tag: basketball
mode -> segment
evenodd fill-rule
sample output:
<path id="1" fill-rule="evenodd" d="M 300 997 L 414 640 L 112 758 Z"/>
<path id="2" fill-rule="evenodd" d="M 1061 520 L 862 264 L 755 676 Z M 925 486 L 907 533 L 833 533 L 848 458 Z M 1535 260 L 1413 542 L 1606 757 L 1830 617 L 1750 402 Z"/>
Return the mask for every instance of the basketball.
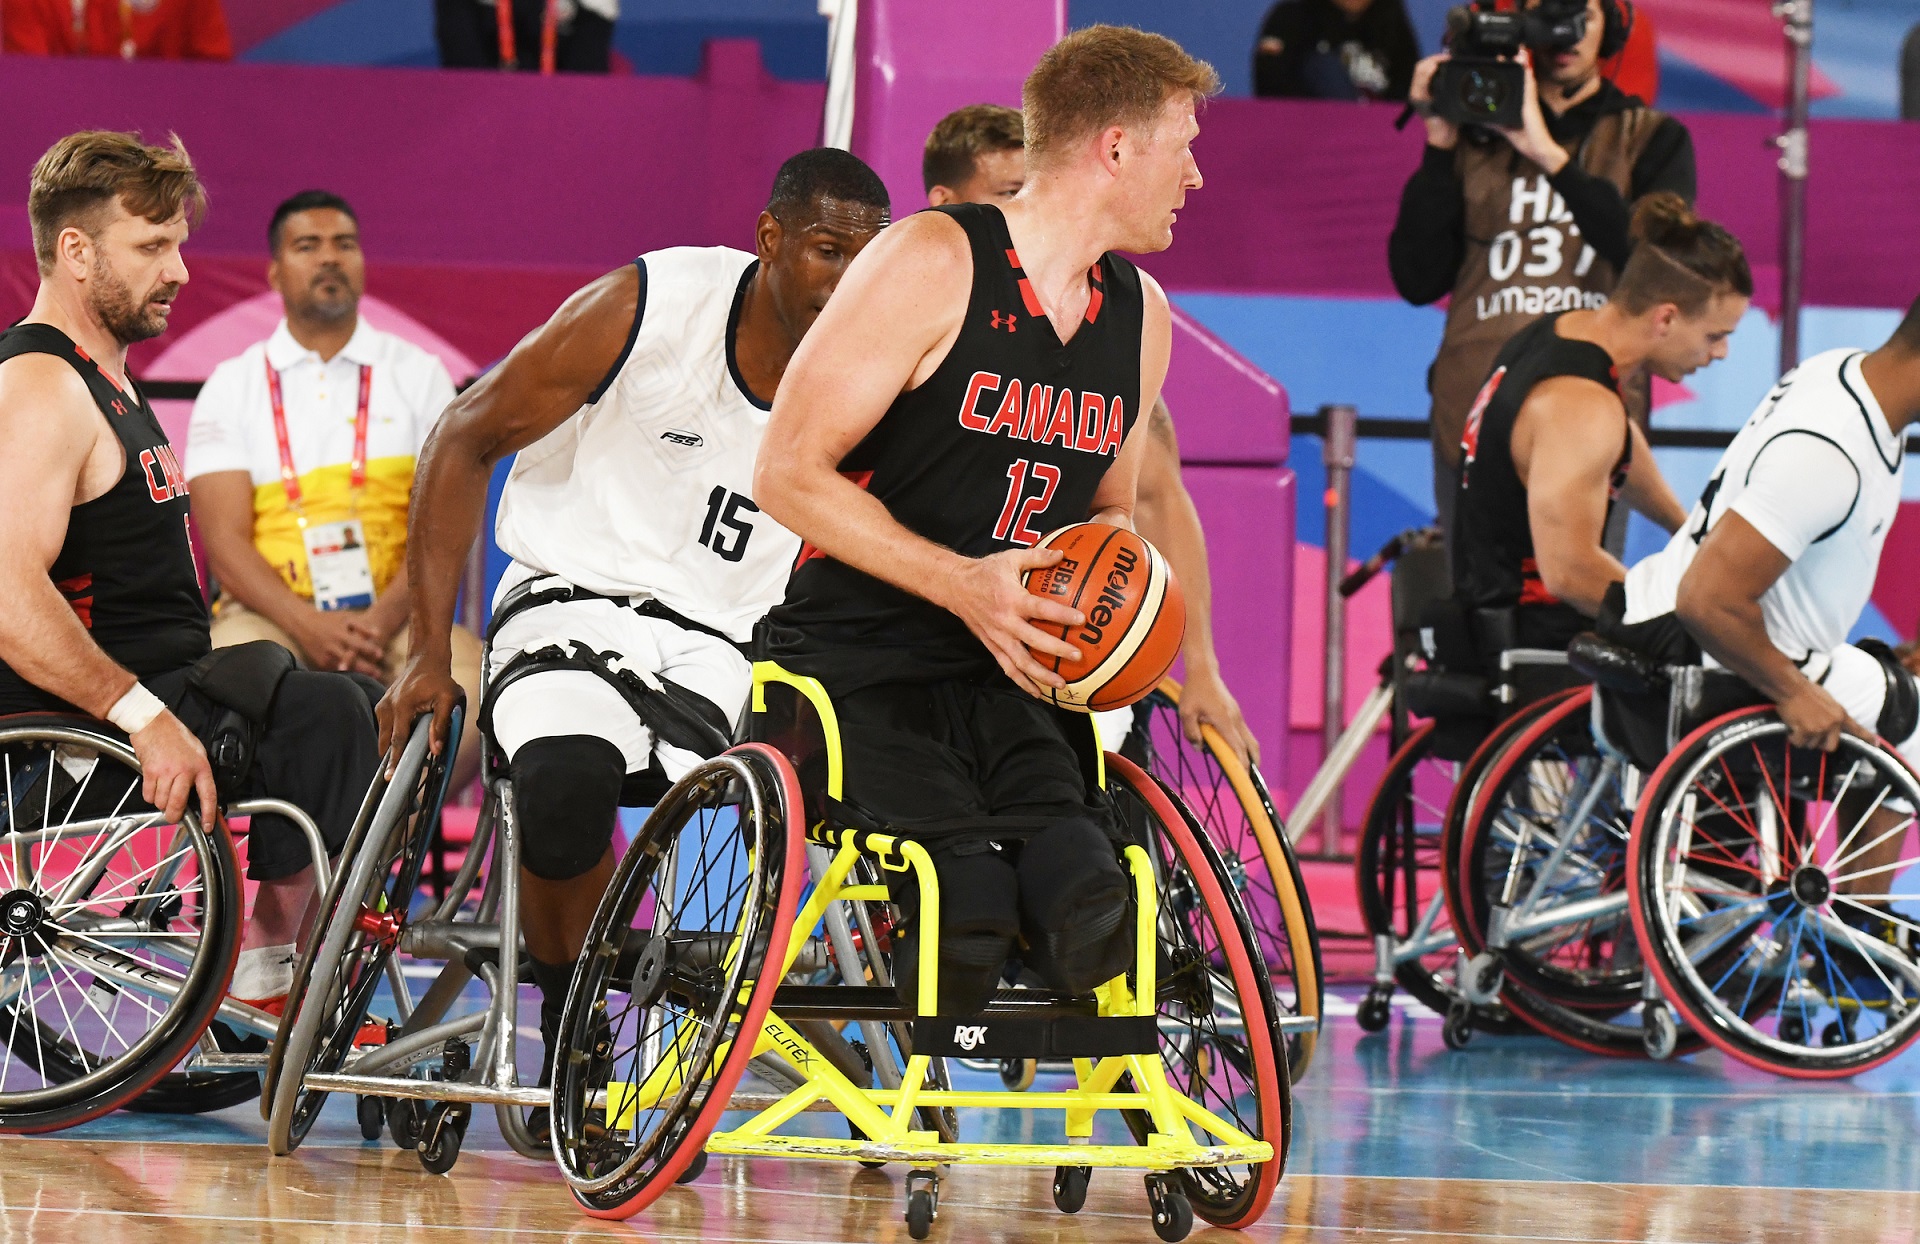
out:
<path id="1" fill-rule="evenodd" d="M 1060 529 L 1044 537 L 1037 547 L 1061 549 L 1064 558 L 1054 566 L 1029 572 L 1024 579 L 1028 591 L 1074 608 L 1084 615 L 1084 623 L 1072 628 L 1036 621 L 1041 628 L 1060 635 L 1081 651 L 1077 662 L 1035 652 L 1037 660 L 1066 679 L 1065 687 L 1045 689 L 1055 706 L 1082 712 L 1099 712 L 1126 707 L 1145 697 L 1169 671 L 1181 647 L 1186 623 L 1185 603 L 1178 583 L 1160 552 L 1137 534 L 1106 523 L 1086 522 Z"/>

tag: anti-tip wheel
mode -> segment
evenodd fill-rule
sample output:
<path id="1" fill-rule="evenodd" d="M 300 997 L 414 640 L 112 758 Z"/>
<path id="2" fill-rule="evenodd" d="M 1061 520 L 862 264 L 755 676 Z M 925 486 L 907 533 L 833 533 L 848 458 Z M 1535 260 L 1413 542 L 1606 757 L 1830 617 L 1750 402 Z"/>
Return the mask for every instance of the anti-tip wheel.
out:
<path id="1" fill-rule="evenodd" d="M 1374 1033 L 1382 1031 L 1389 1025 L 1391 1017 L 1390 994 L 1373 989 L 1366 995 L 1360 1004 L 1357 1013 L 1357 1023 L 1364 1032 Z"/>
<path id="2" fill-rule="evenodd" d="M 1089 1185 L 1091 1168 L 1083 1166 L 1057 1166 L 1052 1186 L 1053 1197 L 1057 1208 L 1064 1214 L 1077 1214 L 1084 1206 Z"/>
<path id="3" fill-rule="evenodd" d="M 932 1171 L 920 1170 L 909 1173 L 907 1181 L 907 1202 L 905 1215 L 911 1239 L 925 1240 L 930 1233 L 932 1224 L 937 1215 L 937 1175 Z"/>
<path id="4" fill-rule="evenodd" d="M 404 1150 L 415 1150 L 422 1136 L 423 1122 L 427 1112 L 427 1103 L 412 1098 L 401 1098 L 392 1100 L 387 1109 L 387 1125 L 389 1134 L 396 1146 Z"/>
<path id="5" fill-rule="evenodd" d="M 387 1105 L 385 1099 L 377 1096 L 359 1096 L 356 1103 L 357 1120 L 363 1140 L 376 1141 L 381 1137 L 385 1128 Z"/>
<path id="6" fill-rule="evenodd" d="M 431 1173 L 446 1175 L 458 1161 L 464 1129 L 451 1107 L 443 1104 L 435 1108 L 434 1116 L 429 1118 L 426 1137 L 419 1142 L 418 1153 L 421 1166 Z"/>
<path id="7" fill-rule="evenodd" d="M 1157 1237 L 1168 1244 L 1178 1244 L 1191 1233 L 1193 1222 L 1193 1212 L 1190 1200 L 1177 1186 L 1172 1179 L 1164 1177 L 1149 1177 L 1148 1191 L 1154 1230 Z"/>
<path id="8" fill-rule="evenodd" d="M 1442 1036 L 1443 1042 L 1448 1049 L 1456 1051 L 1465 1049 L 1472 1039 L 1474 1032 L 1474 1027 L 1471 1008 L 1464 1004 L 1457 1004 L 1450 1009 L 1443 1022 Z"/>
<path id="9" fill-rule="evenodd" d="M 999 1077 L 1007 1090 L 1017 1092 L 1025 1091 L 1032 1087 L 1037 1074 L 1037 1060 L 1030 1058 L 1008 1058 L 1000 1060 Z"/>
<path id="10" fill-rule="evenodd" d="M 708 1163 L 708 1154 L 703 1148 L 694 1157 L 688 1166 L 675 1178 L 675 1184 L 684 1185 L 694 1183 L 704 1172 Z"/>
<path id="11" fill-rule="evenodd" d="M 1647 1003 L 1643 1013 L 1643 1045 L 1648 1057 L 1656 1061 L 1666 1061 L 1675 1054 L 1678 1044 L 1678 1025 L 1672 1012 L 1664 1003 Z"/>

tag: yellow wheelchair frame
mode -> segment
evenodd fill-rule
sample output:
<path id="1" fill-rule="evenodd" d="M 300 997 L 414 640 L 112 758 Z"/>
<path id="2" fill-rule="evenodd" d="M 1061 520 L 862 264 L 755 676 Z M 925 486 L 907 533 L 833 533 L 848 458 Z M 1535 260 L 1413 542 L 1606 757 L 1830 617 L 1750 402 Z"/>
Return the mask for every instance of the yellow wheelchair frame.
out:
<path id="1" fill-rule="evenodd" d="M 754 1056 L 773 1055 L 789 1065 L 802 1083 L 739 1126 L 707 1137 L 706 1152 L 746 1156 L 792 1156 L 910 1164 L 907 1219 L 914 1238 L 924 1238 L 937 1211 L 936 1165 L 956 1163 L 1079 1169 L 1081 1198 L 1088 1167 L 1168 1172 L 1183 1168 L 1275 1162 L 1275 1145 L 1238 1129 L 1171 1085 L 1159 1052 L 1073 1058 L 1076 1086 L 1060 1091 L 962 1091 L 928 1086 L 934 1055 L 911 1053 L 898 1089 L 860 1087 L 778 1012 L 778 998 L 755 1038 Z M 931 858 L 919 843 L 886 834 L 829 825 L 824 818 L 806 828 L 808 841 L 833 850 L 832 862 L 794 922 L 780 962 L 784 981 L 833 902 L 890 900 L 886 884 L 850 884 L 856 862 L 866 853 L 885 873 L 913 873 L 921 898 L 917 1017 L 935 1016 L 939 965 L 939 884 Z M 1123 974 L 1096 990 L 1098 1017 L 1144 1019 L 1156 1026 L 1156 934 L 1159 906 L 1152 860 L 1140 845 L 1124 848 L 1138 905 L 1138 947 L 1132 988 Z M 951 1140 L 921 1126 L 917 1111 L 961 1107 L 1062 1111 L 1068 1144 L 973 1143 Z M 786 683 L 810 704 L 825 737 L 826 794 L 837 801 L 844 791 L 837 716 L 821 683 L 764 661 L 754 666 L 753 712 L 767 714 L 766 687 Z M 1156 1229 L 1164 1239 L 1180 1239 L 1191 1226 L 1192 1208 L 1170 1180 L 1148 1182 Z M 636 1105 L 671 1094 L 671 1060 L 642 1086 L 608 1085 L 608 1127 L 618 1127 Z M 1137 1111 L 1152 1122 L 1143 1144 L 1092 1144 L 1095 1118 L 1100 1111 Z M 836 1109 L 864 1136 L 849 1139 L 781 1134 L 780 1129 L 808 1110 Z M 1268 1017 L 1243 1016 L 1252 1040 L 1262 1039 Z M 1198 1125 L 1223 1143 L 1199 1144 L 1189 1125 Z"/>

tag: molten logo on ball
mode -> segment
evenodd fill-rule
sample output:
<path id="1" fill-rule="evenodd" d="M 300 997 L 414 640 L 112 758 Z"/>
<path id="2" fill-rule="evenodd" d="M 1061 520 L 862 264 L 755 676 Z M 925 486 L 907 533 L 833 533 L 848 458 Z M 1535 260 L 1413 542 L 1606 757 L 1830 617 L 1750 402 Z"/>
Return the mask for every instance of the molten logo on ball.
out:
<path id="1" fill-rule="evenodd" d="M 1036 624 L 1066 640 L 1080 651 L 1076 661 L 1035 653 L 1042 665 L 1065 678 L 1066 686 L 1047 689 L 1047 698 L 1057 706 L 1083 712 L 1104 711 L 1134 703 L 1150 692 L 1170 669 L 1184 635 L 1185 609 L 1179 586 L 1159 552 L 1135 533 L 1103 523 L 1082 523 L 1048 534 L 1038 547 L 1060 549 L 1064 558 L 1054 566 L 1032 572 L 1025 578 L 1028 591 L 1069 606 L 1082 613 L 1082 622 L 1071 628 L 1055 624 Z"/>

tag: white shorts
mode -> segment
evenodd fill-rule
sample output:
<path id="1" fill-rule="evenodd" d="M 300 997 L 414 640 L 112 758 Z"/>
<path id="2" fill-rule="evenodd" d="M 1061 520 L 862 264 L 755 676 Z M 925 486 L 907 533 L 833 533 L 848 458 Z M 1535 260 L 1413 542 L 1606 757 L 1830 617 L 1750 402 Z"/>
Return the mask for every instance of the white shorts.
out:
<path id="1" fill-rule="evenodd" d="M 1856 722 L 1872 733 L 1876 731 L 1886 692 L 1886 676 L 1880 662 L 1866 651 L 1852 645 L 1844 645 L 1830 653 L 1815 655 L 1802 667 L 1807 676 L 1825 688 Z M 1920 728 L 1908 737 L 1888 740 L 1910 763 L 1920 768 Z"/>
<path id="2" fill-rule="evenodd" d="M 651 672 L 710 699 L 737 726 L 751 687 L 751 666 L 739 650 L 717 637 L 643 615 L 616 601 L 588 599 L 555 602 L 527 608 L 508 621 L 494 638 L 488 652 L 490 680 L 521 651 L 567 640 L 579 641 L 597 652 L 615 652 L 634 668 Z M 644 770 L 655 753 L 667 778 L 676 780 L 703 758 L 692 752 L 656 742 L 627 699 L 599 674 L 578 670 L 551 670 L 518 678 L 495 697 L 492 709 L 492 735 L 510 762 L 520 747 L 537 738 L 584 734 L 606 739 L 620 749 L 629 773 Z M 504 575 L 495 604 L 514 586 L 536 575 L 517 564 Z"/>

